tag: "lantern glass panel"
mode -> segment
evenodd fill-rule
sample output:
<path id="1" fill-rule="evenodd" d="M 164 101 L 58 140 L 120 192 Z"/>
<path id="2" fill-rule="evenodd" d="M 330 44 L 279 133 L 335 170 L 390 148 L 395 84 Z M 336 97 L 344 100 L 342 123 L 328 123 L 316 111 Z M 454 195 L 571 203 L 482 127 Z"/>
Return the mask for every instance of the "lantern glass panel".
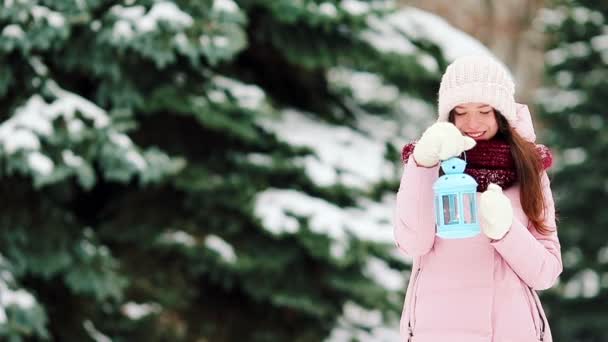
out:
<path id="1" fill-rule="evenodd" d="M 476 222 L 476 218 L 475 213 L 476 210 L 475 205 L 475 197 L 476 195 L 472 193 L 464 193 L 463 196 L 463 205 L 464 221 L 463 223 L 467 224 L 471 224 Z"/>
<path id="2" fill-rule="evenodd" d="M 447 195 L 442 196 L 443 207 L 442 205 L 444 220 L 444 224 L 447 225 L 455 224 L 459 224 L 459 215 L 458 202 L 458 198 L 456 194 L 451 194 Z"/>
<path id="3" fill-rule="evenodd" d="M 436 220 L 437 225 L 442 224 L 439 222 L 440 216 L 441 218 L 440 214 L 442 209 L 441 203 L 440 196 L 435 196 L 435 200 Z"/>

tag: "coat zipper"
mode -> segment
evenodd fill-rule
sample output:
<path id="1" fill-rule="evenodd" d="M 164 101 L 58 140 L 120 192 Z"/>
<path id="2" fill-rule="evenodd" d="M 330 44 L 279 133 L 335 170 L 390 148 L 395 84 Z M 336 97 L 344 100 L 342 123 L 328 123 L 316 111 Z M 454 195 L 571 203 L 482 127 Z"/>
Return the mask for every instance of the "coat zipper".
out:
<path id="1" fill-rule="evenodd" d="M 414 334 L 413 331 L 414 327 L 413 324 L 415 324 L 415 319 L 413 319 L 415 314 L 415 306 L 416 306 L 418 290 L 417 289 L 418 285 L 418 281 L 421 271 L 422 268 L 419 266 L 416 271 L 416 276 L 415 274 L 414 282 L 412 285 L 413 294 L 412 301 L 410 309 L 410 314 L 408 320 L 408 332 L 409 334 L 407 342 L 411 342 L 413 338 Z"/>
<path id="2" fill-rule="evenodd" d="M 539 341 L 544 341 L 545 327 L 545 321 L 543 316 L 541 313 L 541 309 L 536 298 L 534 290 L 530 287 L 526 286 L 528 289 L 532 298 L 531 298 L 534 303 L 534 307 L 536 308 L 536 314 L 540 320 L 541 327 L 540 328 L 539 337 Z"/>

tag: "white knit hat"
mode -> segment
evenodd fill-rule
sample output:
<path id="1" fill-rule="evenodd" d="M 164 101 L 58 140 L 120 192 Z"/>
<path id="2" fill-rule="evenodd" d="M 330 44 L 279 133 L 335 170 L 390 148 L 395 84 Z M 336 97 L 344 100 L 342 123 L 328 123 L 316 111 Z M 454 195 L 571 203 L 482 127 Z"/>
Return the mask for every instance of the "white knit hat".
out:
<path id="1" fill-rule="evenodd" d="M 512 124 L 516 121 L 516 107 L 514 97 L 514 84 L 509 72 L 501 63 L 489 56 L 476 55 L 461 57 L 457 59 L 448 66 L 441 80 L 438 99 L 439 121 L 448 121 L 449 113 L 453 108 L 463 103 L 476 102 L 488 104 L 497 110 Z"/>

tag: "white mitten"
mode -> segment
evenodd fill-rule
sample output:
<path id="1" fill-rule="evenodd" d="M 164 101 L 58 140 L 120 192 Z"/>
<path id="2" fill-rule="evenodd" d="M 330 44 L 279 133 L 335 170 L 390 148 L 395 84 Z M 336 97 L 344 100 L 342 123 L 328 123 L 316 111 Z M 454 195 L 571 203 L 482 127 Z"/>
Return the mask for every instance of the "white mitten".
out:
<path id="1" fill-rule="evenodd" d="M 485 235 L 494 240 L 500 240 L 509 230 L 513 221 L 513 211 L 511 203 L 507 196 L 504 195 L 500 186 L 491 183 L 488 186 L 487 190 L 480 195 L 479 211 L 482 221 L 482 229 Z"/>
<path id="2" fill-rule="evenodd" d="M 427 128 L 416 144 L 413 153 L 414 158 L 417 164 L 426 167 L 431 167 L 437 164 L 441 160 L 445 160 L 460 155 L 463 151 L 468 150 L 474 147 L 476 143 L 474 139 L 463 135 L 458 128 L 451 123 L 447 122 L 438 122 Z"/>

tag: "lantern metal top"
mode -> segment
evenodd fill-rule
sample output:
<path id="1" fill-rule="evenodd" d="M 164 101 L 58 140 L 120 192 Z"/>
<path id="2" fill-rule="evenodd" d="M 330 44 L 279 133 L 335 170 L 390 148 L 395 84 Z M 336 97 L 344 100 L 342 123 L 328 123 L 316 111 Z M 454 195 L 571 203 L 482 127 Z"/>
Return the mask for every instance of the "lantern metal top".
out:
<path id="1" fill-rule="evenodd" d="M 445 193 L 461 191 L 469 191 L 472 189 L 476 189 L 478 184 L 471 176 L 463 173 L 466 166 L 466 162 L 460 158 L 454 157 L 442 162 L 441 166 L 445 174 L 442 176 L 434 183 L 433 188 L 436 192 Z"/>
<path id="2" fill-rule="evenodd" d="M 441 164 L 441 167 L 444 173 L 447 174 L 463 173 L 465 169 L 466 165 L 465 161 L 459 158 L 455 157 L 443 161 Z"/>

